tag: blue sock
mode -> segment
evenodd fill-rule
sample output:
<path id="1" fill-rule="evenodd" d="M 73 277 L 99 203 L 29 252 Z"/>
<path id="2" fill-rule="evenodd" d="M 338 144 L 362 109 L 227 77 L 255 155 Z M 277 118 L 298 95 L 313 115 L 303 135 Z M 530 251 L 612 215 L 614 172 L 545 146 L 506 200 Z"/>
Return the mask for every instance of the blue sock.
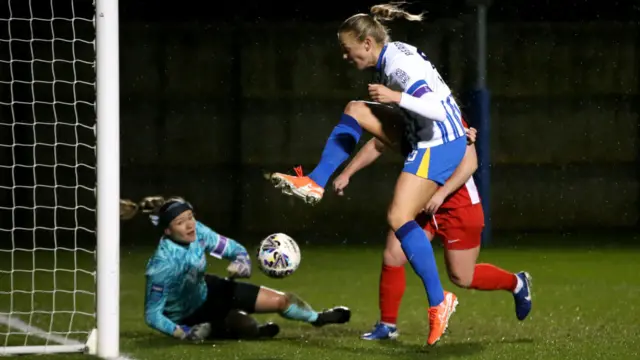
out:
<path id="1" fill-rule="evenodd" d="M 324 188 L 330 177 L 345 160 L 347 160 L 356 147 L 362 133 L 362 129 L 357 121 L 351 116 L 346 114 L 342 114 L 340 121 L 334 128 L 329 137 L 323 150 L 319 164 L 316 167 L 308 176 L 320 186 Z"/>
<path id="2" fill-rule="evenodd" d="M 303 321 L 311 323 L 316 321 L 318 317 L 318 313 L 308 308 L 302 307 L 296 304 L 291 304 L 286 310 L 281 313 L 283 317 L 288 319 L 293 320 Z"/>
<path id="3" fill-rule="evenodd" d="M 408 221 L 394 233 L 401 242 L 401 246 L 415 273 L 421 278 L 425 288 L 430 306 L 435 306 L 440 304 L 444 299 L 444 291 L 438 275 L 438 271 L 431 243 L 421 227 L 414 221 Z"/>

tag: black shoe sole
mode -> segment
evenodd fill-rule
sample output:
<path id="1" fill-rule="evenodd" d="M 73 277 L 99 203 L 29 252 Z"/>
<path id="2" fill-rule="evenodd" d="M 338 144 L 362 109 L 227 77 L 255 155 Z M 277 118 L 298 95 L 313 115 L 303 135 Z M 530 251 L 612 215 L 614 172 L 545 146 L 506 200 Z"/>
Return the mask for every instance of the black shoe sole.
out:
<path id="1" fill-rule="evenodd" d="M 343 324 L 349 322 L 351 315 L 351 311 L 345 307 L 341 306 L 337 307 L 324 311 L 319 314 L 318 319 L 311 325 L 318 327 L 324 326 L 330 324 Z"/>

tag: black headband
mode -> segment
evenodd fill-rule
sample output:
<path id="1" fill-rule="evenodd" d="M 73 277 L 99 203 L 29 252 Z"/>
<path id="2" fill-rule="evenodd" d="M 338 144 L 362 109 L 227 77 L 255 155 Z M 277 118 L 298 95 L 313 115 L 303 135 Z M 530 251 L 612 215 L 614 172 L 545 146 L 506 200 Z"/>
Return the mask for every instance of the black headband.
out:
<path id="1" fill-rule="evenodd" d="M 158 226 L 162 229 L 166 229 L 173 220 L 178 216 L 184 212 L 189 210 L 193 210 L 193 207 L 189 203 L 185 202 L 175 202 L 168 206 L 166 210 L 159 214 L 158 219 Z"/>

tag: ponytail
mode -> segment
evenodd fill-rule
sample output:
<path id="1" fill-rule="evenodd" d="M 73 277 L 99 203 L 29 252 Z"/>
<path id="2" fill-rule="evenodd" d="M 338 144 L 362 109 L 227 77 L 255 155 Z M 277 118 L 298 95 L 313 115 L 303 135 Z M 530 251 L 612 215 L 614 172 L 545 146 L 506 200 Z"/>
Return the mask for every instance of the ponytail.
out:
<path id="1" fill-rule="evenodd" d="M 376 20 L 380 22 L 384 22 L 393 20 L 399 18 L 403 18 L 409 21 L 423 21 L 423 13 L 419 14 L 412 14 L 402 9 L 401 6 L 406 2 L 392 2 L 387 4 L 374 5 L 370 10 L 371 16 Z"/>
<path id="2" fill-rule="evenodd" d="M 423 18 L 423 14 L 412 14 L 404 10 L 400 7 L 405 2 L 393 2 L 391 3 L 372 6 L 369 14 L 357 14 L 352 16 L 343 22 L 339 28 L 339 33 L 348 32 L 352 32 L 358 40 L 363 41 L 367 36 L 371 36 L 377 43 L 384 44 L 390 41 L 389 34 L 389 29 L 382 23 L 398 18 L 403 18 L 410 21 L 421 21 Z"/>

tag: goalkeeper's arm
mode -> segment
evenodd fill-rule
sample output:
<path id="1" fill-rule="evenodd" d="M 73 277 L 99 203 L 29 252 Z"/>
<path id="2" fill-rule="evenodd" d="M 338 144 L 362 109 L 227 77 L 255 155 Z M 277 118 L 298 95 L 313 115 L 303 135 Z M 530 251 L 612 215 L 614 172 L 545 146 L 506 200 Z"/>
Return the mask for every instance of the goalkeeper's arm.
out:
<path id="1" fill-rule="evenodd" d="M 245 247 L 236 241 L 232 239 L 223 236 L 217 233 L 202 223 L 197 222 L 197 233 L 202 234 L 205 241 L 205 250 L 215 257 L 230 260 L 232 262 L 227 269 L 230 277 L 247 278 L 251 276 L 251 265 L 250 258 Z"/>
<path id="2" fill-rule="evenodd" d="M 164 315 L 164 309 L 167 299 L 165 282 L 166 274 L 161 271 L 155 274 L 146 276 L 145 309 L 145 322 L 152 328 L 161 332 L 166 335 L 182 340 L 197 341 L 201 341 L 208 337 L 211 331 L 211 325 L 207 323 L 200 324 L 190 327 L 177 324 Z"/>
<path id="3" fill-rule="evenodd" d="M 166 317 L 163 313 L 167 295 L 166 294 L 166 288 L 163 281 L 155 281 L 155 277 L 147 276 L 146 282 L 145 305 L 145 321 L 148 326 L 167 335 L 181 338 L 183 336 L 178 336 L 183 330 L 175 323 Z"/>
<path id="4" fill-rule="evenodd" d="M 227 259 L 228 260 L 233 261 L 248 254 L 246 248 L 238 242 L 230 238 L 228 238 L 217 233 L 205 225 L 197 221 L 197 231 L 205 236 L 206 250 L 211 255 L 217 258 Z"/>

